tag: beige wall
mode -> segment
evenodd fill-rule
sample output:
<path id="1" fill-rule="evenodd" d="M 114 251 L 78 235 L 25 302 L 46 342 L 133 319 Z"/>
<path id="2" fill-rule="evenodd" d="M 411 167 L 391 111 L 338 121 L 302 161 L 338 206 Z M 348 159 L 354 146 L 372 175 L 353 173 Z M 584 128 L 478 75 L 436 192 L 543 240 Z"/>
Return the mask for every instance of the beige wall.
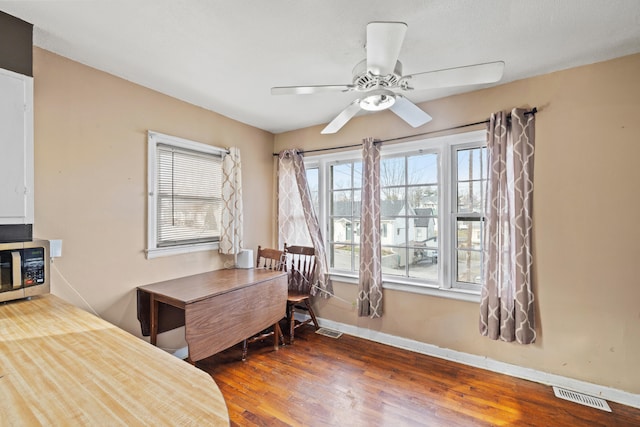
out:
<path id="1" fill-rule="evenodd" d="M 358 318 L 351 305 L 336 299 L 315 303 L 321 317 L 465 352 L 640 394 L 640 372 L 634 364 L 640 355 L 640 287 L 635 265 L 640 258 L 640 228 L 635 222 L 640 206 L 637 186 L 640 181 L 640 79 L 640 54 L 422 104 L 435 120 L 415 132 L 390 112 L 356 118 L 336 135 L 319 135 L 322 125 L 275 136 L 275 149 L 323 147 L 356 143 L 367 135 L 383 139 L 480 120 L 497 110 L 538 105 L 534 211 L 535 283 L 539 307 L 538 343 L 527 347 L 494 341 L 478 336 L 478 304 L 385 290 L 385 316 L 381 319 Z M 139 336 L 134 290 L 136 286 L 222 267 L 226 258 L 207 252 L 146 260 L 143 251 L 146 245 L 146 133 L 148 129 L 220 146 L 238 145 L 242 151 L 245 212 L 245 246 L 252 247 L 272 241 L 272 217 L 264 213 L 273 212 L 273 135 L 36 48 L 34 52 L 35 100 L 35 233 L 38 237 L 63 239 L 63 256 L 54 262 L 52 292 L 88 310 L 94 309 L 104 318 Z M 184 345 L 181 329 L 160 336 L 159 345 L 174 348 Z M 336 295 L 349 301 L 355 300 L 355 285 L 335 283 Z"/>
<path id="2" fill-rule="evenodd" d="M 94 310 L 107 320 L 139 336 L 140 328 L 136 318 L 135 288 L 140 285 L 220 268 L 230 259 L 212 251 L 147 260 L 143 251 L 146 247 L 147 189 L 147 129 L 218 146 L 239 146 L 242 155 L 245 214 L 245 246 L 251 248 L 271 242 L 272 218 L 262 213 L 272 211 L 273 135 L 66 59 L 41 49 L 34 48 L 35 146 L 35 236 L 63 240 L 63 256 L 54 262 L 52 272 L 52 292 L 89 311 Z M 175 349 L 184 345 L 183 330 L 160 335 L 159 345 Z"/>
<path id="3" fill-rule="evenodd" d="M 384 316 L 380 319 L 359 318 L 350 304 L 334 299 L 315 302 L 320 317 L 543 371 L 640 394 L 640 369 L 636 366 L 640 356 L 640 282 L 637 265 L 640 261 L 640 189 L 640 55 L 635 55 L 421 104 L 435 120 L 415 131 L 389 112 L 355 118 L 336 135 L 320 135 L 321 126 L 275 135 L 275 151 L 290 147 L 307 149 L 357 143 L 367 136 L 386 139 L 482 120 L 496 110 L 537 106 L 534 214 L 534 283 L 538 307 L 538 341 L 527 346 L 488 340 L 478 334 L 478 304 L 388 290 L 384 292 Z M 336 295 L 349 301 L 355 300 L 356 285 L 334 283 Z"/>

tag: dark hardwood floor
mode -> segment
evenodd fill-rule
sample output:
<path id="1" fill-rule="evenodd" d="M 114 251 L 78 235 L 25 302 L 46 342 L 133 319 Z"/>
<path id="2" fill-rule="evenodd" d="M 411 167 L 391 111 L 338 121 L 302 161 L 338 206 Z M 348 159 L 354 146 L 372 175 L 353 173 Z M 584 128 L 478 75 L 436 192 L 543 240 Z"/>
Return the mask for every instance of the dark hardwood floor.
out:
<path id="1" fill-rule="evenodd" d="M 640 410 L 611 402 L 611 413 L 555 398 L 551 387 L 395 348 L 347 335 L 334 339 L 315 334 L 312 326 L 297 329 L 295 343 L 274 351 L 271 340 L 250 344 L 247 362 L 241 362 L 241 347 L 237 346 L 197 363 L 198 367 L 212 375 L 226 399 L 232 426 L 517 426 L 640 426 Z"/>

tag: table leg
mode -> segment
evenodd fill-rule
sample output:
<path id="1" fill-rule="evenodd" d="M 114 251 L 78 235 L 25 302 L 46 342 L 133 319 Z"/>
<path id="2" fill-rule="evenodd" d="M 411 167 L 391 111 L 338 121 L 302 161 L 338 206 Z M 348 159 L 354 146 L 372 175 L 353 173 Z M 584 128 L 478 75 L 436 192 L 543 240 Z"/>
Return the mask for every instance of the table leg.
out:
<path id="1" fill-rule="evenodd" d="M 248 339 L 244 339 L 243 341 L 242 348 L 242 361 L 246 361 L 247 354 L 248 352 Z"/>
<path id="2" fill-rule="evenodd" d="M 282 333 L 278 323 L 275 323 L 274 326 L 274 350 L 278 350 L 279 348 L 279 339 Z"/>
<path id="3" fill-rule="evenodd" d="M 150 317 L 150 342 L 153 346 L 157 344 L 158 322 L 158 313 L 159 309 L 158 305 L 158 301 L 155 299 L 154 294 L 150 294 L 150 306 L 151 310 Z"/>

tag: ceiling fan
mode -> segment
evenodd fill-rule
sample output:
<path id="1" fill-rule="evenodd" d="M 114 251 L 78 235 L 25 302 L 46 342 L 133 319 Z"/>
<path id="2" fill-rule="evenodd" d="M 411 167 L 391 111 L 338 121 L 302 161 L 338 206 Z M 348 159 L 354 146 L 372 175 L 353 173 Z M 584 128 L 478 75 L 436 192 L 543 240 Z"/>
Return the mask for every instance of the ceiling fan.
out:
<path id="1" fill-rule="evenodd" d="M 302 95 L 326 92 L 357 92 L 360 96 L 353 101 L 322 130 L 322 134 L 335 133 L 362 109 L 369 111 L 380 111 L 389 109 L 414 128 L 431 121 L 431 117 L 403 95 L 405 91 L 429 89 L 498 82 L 503 75 L 504 62 L 500 61 L 472 65 L 406 75 L 402 75 L 402 65 L 398 58 L 408 25 L 401 22 L 372 22 L 367 25 L 366 34 L 366 59 L 357 64 L 353 70 L 352 84 L 300 86 L 274 87 L 271 90 L 272 95 L 286 95 L 291 94 Z"/>

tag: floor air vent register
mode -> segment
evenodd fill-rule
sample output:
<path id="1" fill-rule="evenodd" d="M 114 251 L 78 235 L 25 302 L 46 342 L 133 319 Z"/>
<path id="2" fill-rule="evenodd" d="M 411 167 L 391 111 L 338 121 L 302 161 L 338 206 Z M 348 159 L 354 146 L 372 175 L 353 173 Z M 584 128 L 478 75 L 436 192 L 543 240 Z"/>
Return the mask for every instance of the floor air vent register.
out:
<path id="1" fill-rule="evenodd" d="M 609 406 L 605 400 L 580 393 L 568 390 L 553 386 L 554 393 L 556 397 L 573 402 L 605 411 L 612 412 Z"/>
<path id="2" fill-rule="evenodd" d="M 321 335 L 337 339 L 338 338 L 342 335 L 342 333 L 337 331 L 322 327 L 317 330 L 316 329 L 316 333 Z"/>

